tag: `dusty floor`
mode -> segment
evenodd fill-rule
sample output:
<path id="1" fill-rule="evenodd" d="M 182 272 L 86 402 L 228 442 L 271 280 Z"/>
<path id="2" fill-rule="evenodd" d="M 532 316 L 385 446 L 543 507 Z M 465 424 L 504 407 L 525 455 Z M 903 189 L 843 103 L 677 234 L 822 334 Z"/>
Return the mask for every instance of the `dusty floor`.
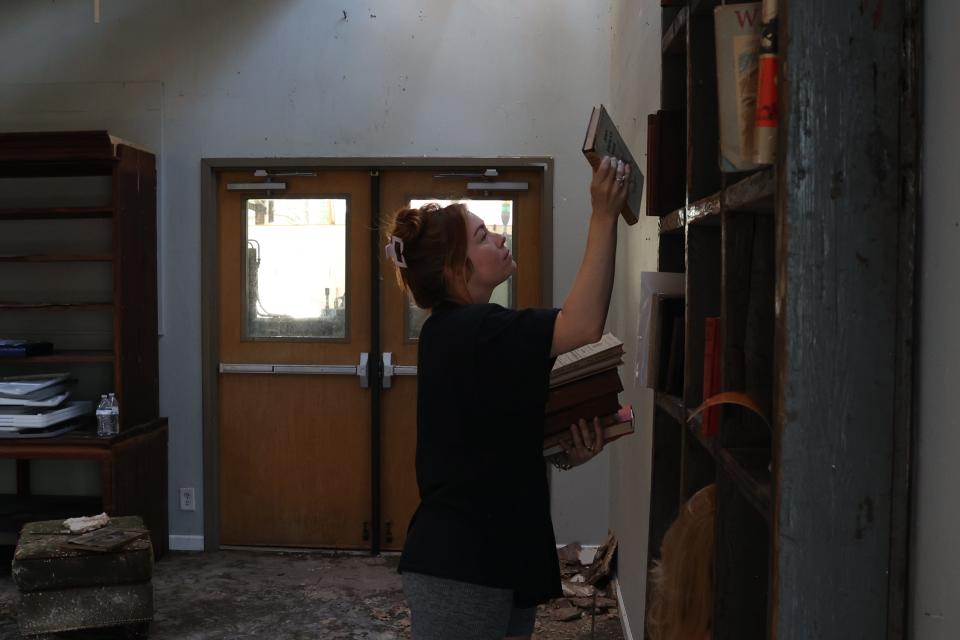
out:
<path id="1" fill-rule="evenodd" d="M 403 601 L 395 557 L 334 556 L 325 554 L 224 551 L 209 553 L 170 553 L 154 566 L 155 617 L 148 636 L 154 640 L 249 639 L 350 639 L 389 640 L 409 638 L 409 615 Z M 597 614 L 592 636 L 590 614 L 572 622 L 555 622 L 549 605 L 539 611 L 536 638 L 555 640 L 622 640 L 621 626 L 615 611 Z M 16 623 L 16 590 L 8 571 L 0 576 L 0 639 L 18 639 Z"/>

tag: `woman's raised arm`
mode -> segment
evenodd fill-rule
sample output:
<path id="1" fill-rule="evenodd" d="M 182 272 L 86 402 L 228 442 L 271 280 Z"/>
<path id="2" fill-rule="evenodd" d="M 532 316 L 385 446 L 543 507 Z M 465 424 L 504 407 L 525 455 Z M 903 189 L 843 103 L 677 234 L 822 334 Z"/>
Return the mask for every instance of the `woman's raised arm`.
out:
<path id="1" fill-rule="evenodd" d="M 629 179 L 629 165 L 614 158 L 606 157 L 595 168 L 590 188 L 592 211 L 587 242 L 583 258 L 572 287 L 556 319 L 550 354 L 554 356 L 600 340 L 603 332 L 611 296 L 616 258 L 617 228 L 620 211 L 625 205 L 627 191 L 626 184 Z"/>

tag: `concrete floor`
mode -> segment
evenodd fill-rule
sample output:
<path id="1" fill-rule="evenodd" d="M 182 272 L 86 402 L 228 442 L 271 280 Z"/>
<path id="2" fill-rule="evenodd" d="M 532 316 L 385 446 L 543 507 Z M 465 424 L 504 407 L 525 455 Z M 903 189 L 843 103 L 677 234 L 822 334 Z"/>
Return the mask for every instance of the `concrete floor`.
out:
<path id="1" fill-rule="evenodd" d="M 312 639 L 389 640 L 409 638 L 409 615 L 402 597 L 400 577 L 395 571 L 397 558 L 300 553 L 221 551 L 208 553 L 170 553 L 155 565 L 154 584 L 155 618 L 148 637 L 155 640 L 255 639 L 261 640 Z M 561 639 L 590 638 L 590 618 L 568 623 L 551 622 L 546 607 L 538 617 L 537 638 Z M 0 577 L 0 639 L 19 638 L 16 626 L 16 589 L 8 572 Z M 602 614 L 596 621 L 595 640 L 622 640 L 617 614 Z"/>

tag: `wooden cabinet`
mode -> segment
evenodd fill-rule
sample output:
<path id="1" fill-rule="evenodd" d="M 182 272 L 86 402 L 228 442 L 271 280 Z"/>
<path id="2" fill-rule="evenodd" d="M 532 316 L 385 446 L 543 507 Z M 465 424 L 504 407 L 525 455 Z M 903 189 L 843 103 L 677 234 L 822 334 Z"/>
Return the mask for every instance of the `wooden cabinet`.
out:
<path id="1" fill-rule="evenodd" d="M 31 373 L 69 372 L 76 381 L 73 398 L 97 403 L 101 393 L 115 392 L 120 406 L 120 435 L 107 439 L 96 439 L 92 415 L 77 430 L 60 437 L 25 440 L 0 439 L 0 457 L 18 458 L 16 518 L 30 517 L 28 460 L 39 458 L 90 459 L 101 460 L 102 507 L 112 515 L 143 514 L 154 533 L 156 549 L 166 549 L 166 421 L 158 417 L 157 257 L 156 250 L 156 172 L 154 155 L 104 132 L 0 133 L 0 336 L 52 342 L 55 350 L 51 355 L 0 360 L 0 375 Z M 39 512 L 58 501 L 34 499 Z"/>
<path id="2" fill-rule="evenodd" d="M 685 273 L 684 380 L 682 396 L 655 394 L 649 546 L 651 565 L 658 557 L 663 536 L 685 500 L 706 484 L 717 483 L 713 638 L 896 638 L 904 636 L 910 450 L 914 224 L 917 210 L 917 117 L 916 2 L 899 3 L 862 20 L 835 3 L 780 0 L 780 141 L 775 165 L 748 173 L 722 173 L 718 167 L 718 122 L 714 16 L 719 0 L 689 0 L 663 7 L 662 108 L 685 114 L 685 204 L 660 218 L 659 271 Z M 688 418 L 703 400 L 704 326 L 707 317 L 721 318 L 721 390 L 746 392 L 761 406 L 770 423 L 739 407 L 723 407 L 718 436 L 704 437 L 701 418 Z"/>

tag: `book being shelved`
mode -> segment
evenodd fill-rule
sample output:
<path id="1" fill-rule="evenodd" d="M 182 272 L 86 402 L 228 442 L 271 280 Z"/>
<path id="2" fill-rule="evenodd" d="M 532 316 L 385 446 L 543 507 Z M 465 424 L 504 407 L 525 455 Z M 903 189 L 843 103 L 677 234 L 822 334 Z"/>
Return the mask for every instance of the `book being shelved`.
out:
<path id="1" fill-rule="evenodd" d="M 613 156 L 629 164 L 630 174 L 627 184 L 627 198 L 625 207 L 621 214 L 628 224 L 635 224 L 639 218 L 644 182 L 644 176 L 628 147 L 604 106 L 600 105 L 593 108 L 582 148 L 582 152 L 593 168 L 599 164 L 604 156 Z"/>

